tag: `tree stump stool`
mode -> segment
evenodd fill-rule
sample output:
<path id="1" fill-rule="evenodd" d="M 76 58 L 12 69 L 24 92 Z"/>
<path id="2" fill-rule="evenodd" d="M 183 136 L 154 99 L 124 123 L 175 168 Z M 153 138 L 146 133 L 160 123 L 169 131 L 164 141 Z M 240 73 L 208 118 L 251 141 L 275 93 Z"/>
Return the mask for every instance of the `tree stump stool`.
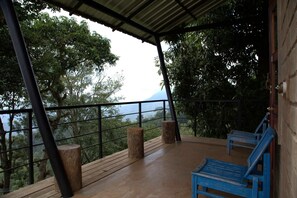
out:
<path id="1" fill-rule="evenodd" d="M 64 145 L 58 146 L 58 151 L 60 155 L 64 168 L 70 184 L 72 191 L 74 192 L 81 189 L 82 187 L 82 179 L 81 160 L 81 150 L 80 145 L 74 144 L 70 145 Z M 55 182 L 55 186 L 57 191 L 60 191 L 56 179 Z"/>
<path id="2" fill-rule="evenodd" d="M 137 158 L 135 159 L 143 158 L 144 156 L 144 150 L 143 129 L 138 127 L 134 127 L 136 128 L 128 128 L 127 131 L 127 135 L 128 153 L 128 157 L 131 158 Z"/>
<path id="3" fill-rule="evenodd" d="M 176 128 L 175 121 L 163 121 L 162 124 L 162 142 L 166 144 L 170 144 L 175 143 L 175 130 Z"/>

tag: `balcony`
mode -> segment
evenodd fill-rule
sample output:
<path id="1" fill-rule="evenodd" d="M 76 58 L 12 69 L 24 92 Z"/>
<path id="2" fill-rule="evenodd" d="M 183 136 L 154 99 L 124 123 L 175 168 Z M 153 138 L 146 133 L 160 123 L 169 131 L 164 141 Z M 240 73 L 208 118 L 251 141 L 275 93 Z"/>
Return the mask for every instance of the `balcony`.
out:
<path id="1" fill-rule="evenodd" d="M 205 138 L 189 136 L 182 136 L 182 142 L 173 144 L 162 144 L 160 137 L 145 142 L 145 158 L 138 160 L 128 159 L 127 150 L 121 151 L 82 166 L 83 174 L 83 187 L 80 191 L 76 192 L 74 197 L 167 197 L 191 197 L 191 172 L 206 156 L 239 164 L 245 164 L 250 150 L 241 148 L 232 150 L 232 155 L 227 155 L 226 152 L 225 140 L 210 138 Z M 25 187 L 3 196 L 3 198 L 30 197 L 60 197 L 61 195 L 55 189 L 53 176 L 43 181 Z"/>
<path id="2" fill-rule="evenodd" d="M 101 105 L 95 106 L 89 108 L 97 108 L 96 113 L 100 116 L 96 117 L 89 117 L 87 116 L 83 119 L 85 124 L 77 124 L 83 122 L 79 119 L 71 119 L 64 123 L 52 123 L 54 127 L 63 128 L 68 132 L 68 127 L 64 128 L 63 125 L 72 125 L 73 131 L 81 130 L 85 132 L 82 134 L 78 133 L 76 134 L 74 133 L 70 135 L 64 136 L 64 134 L 55 134 L 55 140 L 57 144 L 66 144 L 74 142 L 76 143 L 80 143 L 80 138 L 85 137 L 89 137 L 90 143 L 85 144 L 81 145 L 84 152 L 83 159 L 83 166 L 84 174 L 87 172 L 90 172 L 91 179 L 94 175 L 94 178 L 91 183 L 90 180 L 86 179 L 86 176 L 84 175 L 84 187 L 76 196 L 92 196 L 96 197 L 96 194 L 102 192 L 95 192 L 95 189 L 100 189 L 100 187 L 95 186 L 96 183 L 107 179 L 113 177 L 113 176 L 118 177 L 117 181 L 121 181 L 120 175 L 121 177 L 122 173 L 120 172 L 125 170 L 125 174 L 133 169 L 132 167 L 139 163 L 145 165 L 141 172 L 145 172 L 151 174 L 151 171 L 145 171 L 150 168 L 150 164 L 145 163 L 151 158 L 155 159 L 153 164 L 158 164 L 158 160 L 162 161 L 166 159 L 169 161 L 160 164 L 168 164 L 175 166 L 168 169 L 167 168 L 163 171 L 165 180 L 161 183 L 155 182 L 154 178 L 161 179 L 160 174 L 156 174 L 158 175 L 152 179 L 151 177 L 145 181 L 142 181 L 147 177 L 144 173 L 140 176 L 134 175 L 134 172 L 139 172 L 134 170 L 132 175 L 128 175 L 132 177 L 131 182 L 127 181 L 128 184 L 132 184 L 138 188 L 130 190 L 124 187 L 124 192 L 128 193 L 127 196 L 136 195 L 132 193 L 137 193 L 138 196 L 142 193 L 146 193 L 142 196 L 155 196 L 154 194 L 149 194 L 152 192 L 163 192 L 167 195 L 171 194 L 173 189 L 177 189 L 181 188 L 182 184 L 177 183 L 182 180 L 184 185 L 187 184 L 187 188 L 189 187 L 189 183 L 187 183 L 188 179 L 184 181 L 182 179 L 184 175 L 188 174 L 194 167 L 187 169 L 187 165 L 195 162 L 195 166 L 200 163 L 201 159 L 205 156 L 211 157 L 213 156 L 217 159 L 221 159 L 226 157 L 225 161 L 229 161 L 237 160 L 241 159 L 242 154 L 238 155 L 238 159 L 236 157 L 236 152 L 249 152 L 247 151 L 236 151 L 232 156 L 225 156 L 223 146 L 222 148 L 222 144 L 214 143 L 211 141 L 205 141 L 209 139 L 196 138 L 192 137 L 188 139 L 188 137 L 183 137 L 182 142 L 177 144 L 171 145 L 162 145 L 159 140 L 160 146 L 155 149 L 148 151 L 147 146 L 150 142 L 153 142 L 158 139 L 151 140 L 148 142 L 146 142 L 146 157 L 142 160 L 129 162 L 130 160 L 126 159 L 128 162 L 123 166 L 119 168 L 114 170 L 113 172 L 108 172 L 104 167 L 101 171 L 97 170 L 97 172 L 102 172 L 106 174 L 101 181 L 99 176 L 95 178 L 95 172 L 88 171 L 86 167 L 90 167 L 98 162 L 101 164 L 96 166 L 100 167 L 102 163 L 103 165 L 106 159 L 112 159 L 112 163 L 121 163 L 117 161 L 118 157 L 113 157 L 118 154 L 118 152 L 123 153 L 126 151 L 118 151 L 126 147 L 125 142 L 125 138 L 126 138 L 124 134 L 125 128 L 133 125 L 137 125 L 137 123 L 128 123 L 124 126 L 117 126 L 114 128 L 102 128 L 102 119 L 113 119 L 112 115 L 110 116 L 100 112 L 105 110 L 103 110 Z M 12 189 L 8 188 L 3 188 L 5 193 L 12 191 L 15 191 L 5 196 L 17 197 L 17 194 L 14 195 L 12 194 L 20 192 L 19 196 L 25 196 L 32 197 L 28 193 L 26 196 L 27 189 L 43 189 L 42 184 L 45 186 L 51 186 L 47 188 L 53 188 L 52 182 L 48 182 L 53 179 L 51 178 L 47 179 L 43 181 L 35 183 L 37 179 L 36 176 L 36 169 L 40 168 L 42 164 L 46 164 L 47 160 L 46 155 L 40 156 L 35 155 L 36 150 L 41 152 L 44 148 L 44 145 L 42 141 L 35 141 L 35 135 L 39 133 L 39 129 L 35 126 L 33 121 L 34 117 L 32 109 L 25 112 L 28 126 L 27 128 L 17 128 L 10 126 L 10 129 L 8 131 L 4 130 L 0 131 L 0 136 L 2 145 L 1 156 L 4 156 L 6 159 L 1 162 L 1 165 L 4 163 L 17 163 L 10 166 L 1 166 L 0 173 L 0 179 L 4 179 L 2 178 L 5 177 L 5 173 L 14 174 L 18 174 L 20 170 L 27 173 L 26 177 L 22 178 L 23 181 L 20 181 L 20 183 L 24 183 L 25 185 L 30 184 L 30 185 L 19 190 Z M 116 16 L 117 20 L 112 20 L 114 16 L 107 17 L 108 21 L 112 21 L 119 24 L 118 19 L 119 18 L 123 21 L 120 23 L 127 23 L 129 28 L 130 29 L 125 30 L 120 28 L 121 31 L 126 32 L 137 37 L 138 38 L 142 38 L 142 40 L 147 42 L 156 44 L 159 52 L 160 59 L 163 63 L 162 58 L 160 40 L 165 35 L 177 32 L 167 32 L 165 31 L 157 32 L 153 29 L 147 29 L 146 23 L 142 22 L 139 24 L 135 24 L 130 18 L 126 19 L 121 14 L 123 13 L 117 13 L 113 11 L 111 14 Z M 26 56 L 26 53 L 24 49 L 22 49 L 22 44 L 21 47 L 17 46 L 18 48 L 17 52 L 21 52 L 16 56 L 21 57 L 23 64 L 20 64 L 20 68 L 22 69 L 26 66 L 30 67 L 30 63 L 29 58 L 25 59 L 21 56 Z M 226 122 L 222 113 L 218 116 L 214 117 L 208 115 L 209 118 L 221 122 L 221 124 L 225 124 L 226 128 L 223 130 L 229 129 L 237 125 L 233 124 L 235 123 Z M 135 184 L 135 180 L 139 179 L 139 177 L 141 182 L 152 181 L 156 184 L 157 188 L 155 186 L 152 191 L 146 192 L 147 188 L 149 191 L 149 184 L 145 184 L 140 186 Z M 206 9 L 202 6 L 197 6 L 197 10 L 202 9 L 207 13 L 210 9 L 210 7 L 214 7 L 218 6 L 222 1 L 219 2 L 215 1 L 205 1 L 205 3 L 210 3 L 208 4 L 213 5 Z M 10 145 L 14 140 L 12 139 L 18 139 L 20 134 L 23 136 L 21 140 L 19 145 L 10 147 L 4 149 L 3 145 Z M 40 190 L 38 195 L 44 197 L 48 192 L 50 196 L 60 196 L 56 192 L 50 191 L 44 191 Z M 173 183 L 178 185 L 178 187 L 173 186 L 167 187 L 171 191 L 167 192 L 161 188 L 162 186 L 171 183 L 167 181 L 173 181 Z M 38 99 L 38 94 L 33 92 L 38 90 L 36 88 L 32 90 L 29 89 L 29 95 L 33 98 Z M 237 112 L 238 114 L 229 120 L 240 123 L 241 120 L 240 117 L 241 112 Z M 193 146 L 189 151 L 183 152 L 178 150 L 188 144 Z M 138 125 L 142 127 L 142 117 L 141 104 L 140 107 L 138 119 Z M 174 158 L 176 160 L 169 160 L 170 153 L 176 150 L 179 155 Z M 107 185 L 104 189 L 112 188 L 110 191 L 114 193 L 113 189 L 115 185 L 120 189 L 121 185 L 114 184 Z M 93 125 L 97 122 L 97 130 L 90 130 L 85 127 L 88 125 Z M 171 25 L 167 28 L 163 28 L 160 30 L 169 29 L 175 30 L 174 25 L 180 26 L 175 23 L 166 23 Z M 165 86 L 168 92 L 169 94 L 170 90 L 169 84 L 166 80 L 168 77 L 163 74 L 164 78 L 165 78 Z M 181 20 L 181 24 L 188 24 L 188 18 L 187 14 L 183 14 L 187 17 Z M 110 146 L 108 146 L 115 143 L 116 142 L 118 143 L 114 145 L 120 145 L 114 150 L 109 150 Z M 26 78 L 25 81 L 28 84 L 34 84 L 34 80 Z M 120 134 L 117 138 L 113 138 L 114 134 L 113 130 L 114 131 L 121 131 L 117 133 Z M 154 131 L 158 128 L 157 126 L 154 128 L 146 128 L 145 131 Z M 220 135 L 222 128 L 218 128 L 217 132 L 215 133 L 216 137 Z M 49 117 L 55 115 L 57 111 L 53 108 L 53 113 L 49 113 Z M 87 12 L 86 16 L 95 20 L 94 16 L 87 15 L 89 11 L 87 8 L 86 12 Z M 44 108 L 38 108 L 39 104 L 34 108 L 35 112 Z M 2 7 L 9 8 L 13 6 L 3 4 Z M 6 16 L 4 17 L 7 18 L 12 12 L 5 12 Z M 102 7 L 95 4 L 91 4 L 90 7 Z M 171 94 L 168 95 L 170 102 L 174 102 L 172 100 Z M 114 24 L 108 22 L 108 26 L 115 27 Z M 165 67 L 163 67 L 161 62 L 161 68 L 162 72 L 164 73 Z M 186 159 L 182 159 L 187 156 L 188 163 L 183 164 Z M 143 186 L 148 186 L 144 190 L 138 190 Z M 74 12 L 72 7 L 67 9 L 72 13 Z M 12 27 L 13 23 L 17 23 L 12 21 L 10 25 L 10 29 L 14 29 Z M 185 123 L 187 124 L 186 121 L 179 125 L 183 128 Z M 171 180 L 166 176 L 172 176 L 176 176 Z M 175 8 L 180 6 L 176 5 L 172 8 L 175 10 L 180 10 Z M 196 16 L 192 17 L 193 18 L 199 17 L 201 12 L 195 12 L 200 14 Z M 13 154 L 14 159 L 10 157 L 12 157 L 12 153 L 21 153 L 17 155 Z M 179 29 L 184 32 L 190 29 Z M 158 169 L 157 165 L 154 170 L 160 170 L 160 165 Z M 177 171 L 184 170 L 183 174 L 181 174 Z M 90 150 L 96 151 L 97 152 L 87 153 Z M 17 40 L 16 37 L 21 38 L 21 36 L 14 36 L 15 40 Z M 149 135 L 150 138 L 158 134 Z M 106 167 L 111 167 L 111 165 L 107 163 Z M 162 24 L 154 26 L 159 28 Z M 9 114 L 13 114 L 18 112 L 9 112 Z M 197 131 L 196 130 L 192 133 L 196 135 Z M 204 131 L 199 131 L 200 134 L 206 132 Z M 125 182 L 129 177 L 124 177 Z M 68 7 L 67 3 L 65 3 L 64 7 Z M 149 13 L 154 9 L 148 9 Z M 132 32 L 136 29 L 137 34 Z M 166 113 L 163 114 L 165 115 L 162 119 L 166 118 Z M 22 160 L 25 155 L 27 159 Z M 180 18 L 179 14 L 174 15 Z M 174 18 L 170 18 L 170 20 L 174 21 Z M 25 111 L 20 111 L 17 113 L 22 113 Z M 47 130 L 43 130 L 44 135 Z M 199 157 L 199 162 L 195 161 Z M 158 16 L 162 18 L 163 14 Z M 240 120 L 234 120 L 235 117 Z M 161 196 L 161 194 L 157 194 L 156 196 Z M 184 194 L 180 196 L 189 196 Z M 96 17 L 100 18 L 101 14 Z M 37 103 L 41 104 L 41 100 Z M 194 152 L 196 148 L 198 152 Z M 110 153 L 116 152 L 114 155 Z M 162 20 L 154 20 L 157 21 L 164 21 Z M 274 77 L 275 72 L 272 72 Z M 208 147 L 203 149 L 203 146 Z M 166 154 L 161 156 L 161 153 Z M 140 37 L 138 34 L 139 32 L 141 35 Z M 199 155 L 197 158 L 195 154 Z M 2 182 L 0 186 L 4 185 Z M 149 6 L 148 3 L 145 7 Z M 23 137 L 27 138 L 26 141 Z M 9 9 L 3 9 L 5 11 Z M 139 13 L 140 11 L 143 9 L 139 9 Z M 165 10 L 171 10 L 170 8 Z M 195 27 L 198 29 L 201 27 Z M 10 124 L 12 126 L 12 120 Z M 44 126 L 41 123 L 40 126 Z M 237 126 L 241 126 L 239 123 Z M 222 140 L 216 140 L 217 142 Z M 165 174 L 167 170 L 169 172 Z M 175 171 L 173 173 L 169 171 Z M 45 175 L 46 178 L 49 175 Z M 202 148 L 199 147 L 202 145 Z M 182 9 L 186 11 L 188 10 Z M 15 136 L 12 134 L 16 134 Z M 190 155 L 186 155 L 189 153 Z M 199 156 L 202 154 L 203 156 Z M 157 157 L 153 156 L 157 155 Z M 131 32 L 129 31 L 134 30 Z M 197 3 L 200 4 L 200 2 Z M 146 39 L 149 38 L 149 40 Z"/>

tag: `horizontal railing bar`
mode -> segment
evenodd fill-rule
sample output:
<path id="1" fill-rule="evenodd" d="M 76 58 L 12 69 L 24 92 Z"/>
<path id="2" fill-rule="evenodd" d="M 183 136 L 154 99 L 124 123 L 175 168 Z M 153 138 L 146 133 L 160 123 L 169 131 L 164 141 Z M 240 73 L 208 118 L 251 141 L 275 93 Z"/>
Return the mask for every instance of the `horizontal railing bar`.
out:
<path id="1" fill-rule="evenodd" d="M 47 107 L 44 109 L 49 110 L 54 110 L 65 109 L 82 108 L 91 107 L 104 106 L 102 107 L 107 106 L 111 106 L 126 105 L 131 104 L 144 103 L 148 103 L 159 102 L 168 101 L 166 100 L 150 100 L 146 101 L 139 101 L 125 102 L 109 103 L 102 103 L 83 105 L 66 106 L 62 107 Z"/>
<path id="2" fill-rule="evenodd" d="M 125 102 L 107 103 L 101 103 L 82 105 L 73 105 L 57 107 L 46 107 L 44 108 L 48 111 L 66 109 L 83 108 L 91 107 L 106 106 L 113 106 L 124 105 L 142 103 L 150 103 L 168 101 L 166 100 L 148 100 L 146 101 L 137 101 Z M 24 113 L 33 112 L 33 110 L 32 109 L 28 109 L 24 108 L 26 109 L 10 110 L 2 110 L 1 109 L 0 114 L 19 113 Z"/>

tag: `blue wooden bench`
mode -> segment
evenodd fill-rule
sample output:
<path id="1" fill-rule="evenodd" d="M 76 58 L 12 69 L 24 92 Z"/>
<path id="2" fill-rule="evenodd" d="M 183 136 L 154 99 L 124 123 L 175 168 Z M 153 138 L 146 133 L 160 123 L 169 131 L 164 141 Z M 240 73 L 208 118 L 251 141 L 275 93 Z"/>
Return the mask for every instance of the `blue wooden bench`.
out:
<path id="1" fill-rule="evenodd" d="M 228 135 L 227 133 L 227 153 L 230 154 L 230 150 L 235 146 L 240 147 L 250 148 L 254 148 L 254 147 L 259 141 L 263 132 L 267 129 L 268 125 L 268 119 L 269 113 L 266 113 L 266 114 L 259 124 L 254 132 L 249 132 L 236 130 L 232 130 Z"/>
<path id="2" fill-rule="evenodd" d="M 270 194 L 270 155 L 267 151 L 269 146 L 275 135 L 274 130 L 270 127 L 268 127 L 262 136 L 262 137 L 250 155 L 247 160 L 247 166 L 243 166 L 235 164 L 208 158 L 204 160 L 204 161 L 196 170 L 192 171 L 192 198 L 196 198 L 200 194 L 215 198 L 221 198 L 223 197 L 214 193 L 215 191 L 210 192 L 209 189 L 226 192 L 234 195 L 251 198 L 269 198 Z"/>

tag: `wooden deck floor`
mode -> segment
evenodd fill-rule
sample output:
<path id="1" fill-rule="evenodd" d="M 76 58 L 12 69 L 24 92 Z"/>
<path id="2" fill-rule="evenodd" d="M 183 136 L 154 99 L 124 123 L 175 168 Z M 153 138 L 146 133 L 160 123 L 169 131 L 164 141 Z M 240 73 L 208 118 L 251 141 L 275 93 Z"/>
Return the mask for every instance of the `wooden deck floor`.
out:
<path id="1" fill-rule="evenodd" d="M 145 158 L 138 160 L 128 158 L 127 150 L 122 151 L 93 162 L 82 166 L 83 188 L 74 195 L 75 198 L 98 197 L 114 198 L 121 197 L 131 198 L 136 197 L 146 197 L 150 198 L 159 197 L 178 197 L 182 198 L 191 196 L 191 171 L 196 168 L 205 157 L 210 157 L 221 160 L 232 162 L 239 164 L 245 164 L 250 150 L 246 149 L 234 149 L 229 157 L 226 153 L 226 142 L 222 140 L 207 138 L 182 137 L 182 142 L 173 144 L 162 144 L 160 136 L 145 143 Z M 55 190 L 54 181 L 53 177 L 18 190 L 3 196 L 3 198 L 8 198 L 29 197 L 33 198 L 38 197 L 61 197 L 60 193 Z"/>

